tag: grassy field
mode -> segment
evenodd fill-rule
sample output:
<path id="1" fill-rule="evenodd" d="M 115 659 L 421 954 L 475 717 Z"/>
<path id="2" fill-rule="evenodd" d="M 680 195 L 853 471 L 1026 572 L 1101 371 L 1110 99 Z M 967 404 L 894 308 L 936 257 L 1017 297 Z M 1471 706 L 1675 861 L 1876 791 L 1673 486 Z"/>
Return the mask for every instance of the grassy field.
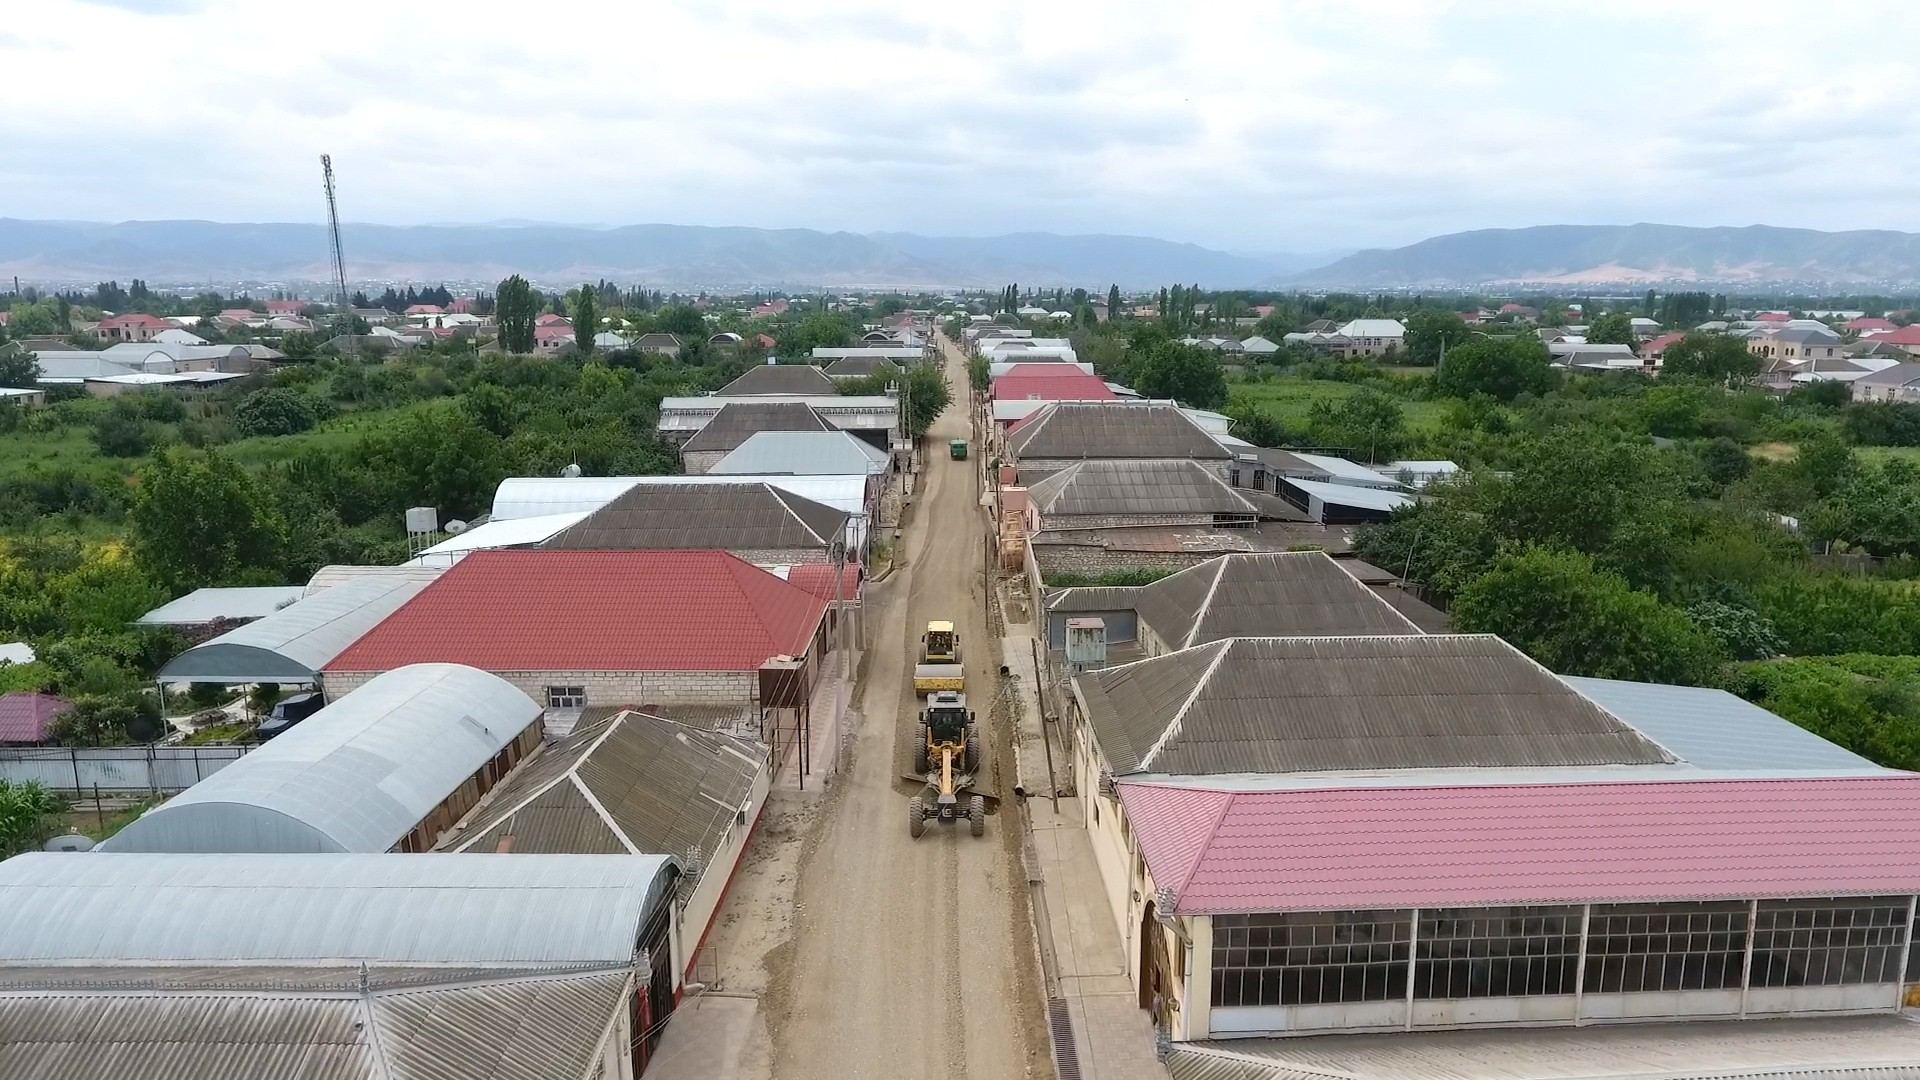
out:
<path id="1" fill-rule="evenodd" d="M 1894 459 L 1901 459 L 1920 466 L 1920 447 L 1857 447 L 1856 452 L 1863 460 L 1880 461 Z"/>
<path id="2" fill-rule="evenodd" d="M 1358 392 L 1363 388 L 1361 384 L 1282 377 L 1271 381 L 1229 384 L 1230 398 L 1249 399 L 1290 433 L 1304 430 L 1310 410 L 1320 401 L 1337 402 Z M 1400 400 L 1410 428 L 1415 433 L 1438 430 L 1444 406 L 1437 402 Z"/>

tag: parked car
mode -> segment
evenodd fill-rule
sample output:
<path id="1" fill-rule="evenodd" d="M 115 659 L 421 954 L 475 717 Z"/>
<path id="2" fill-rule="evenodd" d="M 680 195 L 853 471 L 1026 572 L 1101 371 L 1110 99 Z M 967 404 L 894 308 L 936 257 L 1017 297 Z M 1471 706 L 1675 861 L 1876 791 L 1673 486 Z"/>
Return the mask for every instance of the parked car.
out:
<path id="1" fill-rule="evenodd" d="M 320 692 L 306 692 L 285 698 L 274 706 L 266 719 L 258 726 L 258 736 L 261 741 L 266 741 L 284 732 L 321 709 L 325 703 Z"/>

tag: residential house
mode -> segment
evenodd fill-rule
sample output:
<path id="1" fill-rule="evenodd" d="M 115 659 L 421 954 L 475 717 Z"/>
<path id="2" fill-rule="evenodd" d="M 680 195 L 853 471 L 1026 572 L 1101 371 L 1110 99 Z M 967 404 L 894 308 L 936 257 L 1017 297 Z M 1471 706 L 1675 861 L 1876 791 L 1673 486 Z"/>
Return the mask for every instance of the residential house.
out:
<path id="1" fill-rule="evenodd" d="M 1875 335 L 1874 341 L 1898 346 L 1910 355 L 1920 356 L 1920 324 L 1903 327 L 1883 334 Z"/>
<path id="2" fill-rule="evenodd" d="M 891 395 L 845 395 L 827 393 L 821 394 L 756 395 L 747 397 L 729 397 L 717 395 L 666 398 L 660 403 L 657 429 L 662 437 L 683 445 L 716 418 L 724 407 L 745 402 L 800 404 L 812 409 L 819 417 L 835 428 L 848 431 L 880 448 L 891 450 L 900 420 L 899 401 Z"/>
<path id="3" fill-rule="evenodd" d="M 1242 351 L 1247 355 L 1257 357 L 1275 355 L 1279 350 L 1279 345 L 1264 337 L 1256 335 L 1246 339 L 1240 343 Z"/>
<path id="4" fill-rule="evenodd" d="M 540 750 L 493 791 L 441 841 L 440 851 L 523 855 L 618 852 L 675 852 L 685 868 L 680 881 L 684 974 L 689 977 L 764 806 L 773 774 L 769 746 L 754 739 L 627 709 L 617 709 L 578 726 L 566 736 Z"/>
<path id="5" fill-rule="evenodd" d="M 1749 336 L 1747 346 L 1749 353 L 1765 359 L 1780 359 L 1792 365 L 1812 360 L 1837 360 L 1845 357 L 1845 347 L 1838 335 L 1827 329 L 1787 328 L 1771 332 L 1761 331 Z"/>
<path id="6" fill-rule="evenodd" d="M 1883 317 L 1862 317 L 1852 318 L 1842 325 L 1846 333 L 1864 337 L 1893 332 L 1901 328 L 1895 323 Z"/>
<path id="7" fill-rule="evenodd" d="M 377 307 L 370 308 L 350 308 L 350 314 L 365 321 L 371 326 L 379 326 L 397 319 L 397 315 L 388 309 Z"/>
<path id="8" fill-rule="evenodd" d="M 1400 351 L 1404 344 L 1405 326 L 1396 319 L 1354 319 L 1339 328 L 1338 335 L 1347 339 L 1345 354 L 1351 356 L 1380 356 Z"/>
<path id="9" fill-rule="evenodd" d="M 851 514 L 793 494 L 760 479 L 739 483 L 699 483 L 675 485 L 634 485 L 576 523 L 538 545 L 546 551 L 725 551 L 752 564 L 788 566 L 831 562 L 844 555 Z"/>
<path id="10" fill-rule="evenodd" d="M 1685 339 L 1685 334 L 1674 332 L 1654 337 L 1640 344 L 1638 355 L 1645 366 L 1658 367 L 1662 366 L 1665 353 L 1669 348 Z"/>
<path id="11" fill-rule="evenodd" d="M 575 329 L 571 324 L 556 316 L 554 321 L 539 323 L 534 327 L 534 346 L 535 354 L 553 355 L 574 348 L 576 343 Z"/>
<path id="12" fill-rule="evenodd" d="M 1576 341 L 1570 337 L 1546 343 L 1552 363 L 1566 368 L 1599 371 L 1642 371 L 1645 367 L 1641 357 L 1637 356 L 1630 345 L 1615 343 L 1588 343 L 1583 337 Z"/>
<path id="13" fill-rule="evenodd" d="M 105 340 L 119 342 L 151 342 L 161 333 L 175 328 L 175 324 L 157 316 L 137 312 L 106 317 L 94 327 L 94 333 Z"/>
<path id="14" fill-rule="evenodd" d="M 792 396 L 819 395 L 831 395 L 837 392 L 837 386 L 831 377 L 819 367 L 810 365 L 780 364 L 771 361 L 751 368 L 716 392 L 716 396 L 730 398 L 772 395 Z"/>
<path id="15" fill-rule="evenodd" d="M 644 354 L 663 356 L 671 359 L 679 356 L 682 350 L 682 344 L 678 337 L 670 333 L 660 332 L 652 332 L 641 335 L 633 344 L 633 349 Z"/>
<path id="16" fill-rule="evenodd" d="M 784 473 L 796 475 L 838 475 L 861 474 L 882 478 L 889 470 L 889 454 L 843 430 L 764 430 L 755 432 L 707 470 L 711 474 L 771 475 Z"/>
<path id="17" fill-rule="evenodd" d="M 208 344 L 207 340 L 184 329 L 177 327 L 159 332 L 153 336 L 152 341 L 157 344 L 169 344 L 199 346 L 204 346 Z"/>
<path id="18" fill-rule="evenodd" d="M 1920 403 L 1920 361 L 1906 361 L 1869 373 L 1851 382 L 1852 400 L 1863 402 L 1874 401 Z"/>
<path id="19" fill-rule="evenodd" d="M 1645 317 L 1633 317 L 1629 319 L 1631 333 L 1636 341 L 1643 341 L 1659 336 L 1663 328 L 1657 320 Z"/>
<path id="20" fill-rule="evenodd" d="M 795 401 L 758 401 L 751 398 L 735 398 L 718 411 L 712 419 L 680 446 L 683 468 L 689 476 L 707 473 L 714 465 L 757 433 L 778 431 L 789 432 L 831 432 L 837 429 L 806 404 Z"/>
<path id="21" fill-rule="evenodd" d="M 496 673 L 551 709 L 658 704 L 775 705 L 762 697 L 762 686 L 774 686 L 783 701 L 803 699 L 824 648 L 825 601 L 727 552 L 711 550 L 490 550 L 470 553 L 325 666 L 329 686 L 347 691 L 384 671 L 416 663 L 458 663 Z M 785 657 L 799 662 L 797 667 L 767 665 Z M 776 673 L 763 683 L 763 669 Z"/>
<path id="22" fill-rule="evenodd" d="M 1199 461 L 1225 479 L 1233 455 L 1183 410 L 1171 403 L 1051 402 L 1008 428 L 1005 443 L 1008 458 L 1017 465 L 1020 482 L 1029 485 L 1078 461 L 1101 459 Z"/>
<path id="23" fill-rule="evenodd" d="M 0 695 L 0 744 L 12 746 L 35 746 L 51 744 L 54 740 L 53 728 L 56 720 L 74 707 L 70 702 L 58 696 L 34 692 L 14 692 Z"/>
<path id="24" fill-rule="evenodd" d="M 877 375 L 892 377 L 900 375 L 903 369 L 897 361 L 886 356 L 861 356 L 844 356 L 834 360 L 823 368 L 824 374 L 837 381 L 844 381 L 867 378 Z"/>
<path id="25" fill-rule="evenodd" d="M 46 402 L 46 391 L 36 388 L 32 389 L 8 387 L 0 387 L 0 406 L 14 406 L 30 408 L 44 406 Z"/>
<path id="26" fill-rule="evenodd" d="M 751 318 L 769 318 L 781 315 L 789 311 L 791 306 L 787 299 L 776 298 L 755 305 L 750 311 Z"/>

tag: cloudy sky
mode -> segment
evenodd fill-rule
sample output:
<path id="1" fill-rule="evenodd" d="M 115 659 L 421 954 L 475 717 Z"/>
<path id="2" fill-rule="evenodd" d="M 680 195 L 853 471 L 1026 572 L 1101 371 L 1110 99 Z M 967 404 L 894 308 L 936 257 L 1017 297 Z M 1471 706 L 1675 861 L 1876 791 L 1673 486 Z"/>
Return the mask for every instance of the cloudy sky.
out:
<path id="1" fill-rule="evenodd" d="M 102 220 L 197 217 L 228 221 L 319 221 L 318 153 L 334 154 L 347 219 L 396 224 L 514 219 L 609 224 L 656 222 L 980 235 L 1019 230 L 1137 233 L 1237 250 L 1310 251 L 1403 243 L 1445 231 L 1554 222 L 1786 225 L 1920 230 L 1913 178 L 1920 161 L 1920 68 L 1899 57 L 1920 31 L 1920 3 L 1618 0 L 1589 3 L 1422 2 L 1129 4 L 787 0 L 775 3 L 212 0 L 20 0 L 0 23 L 0 216 Z"/>

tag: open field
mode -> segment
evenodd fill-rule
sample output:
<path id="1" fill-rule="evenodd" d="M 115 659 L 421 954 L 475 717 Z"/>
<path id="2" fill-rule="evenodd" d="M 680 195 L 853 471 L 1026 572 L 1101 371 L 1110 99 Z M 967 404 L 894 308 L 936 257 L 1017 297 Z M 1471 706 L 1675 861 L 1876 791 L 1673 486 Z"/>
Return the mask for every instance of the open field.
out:
<path id="1" fill-rule="evenodd" d="M 1291 433 L 1305 429 L 1310 409 L 1320 401 L 1337 402 L 1359 392 L 1364 384 L 1282 377 L 1271 381 L 1230 383 L 1230 399 L 1243 398 L 1250 400 Z M 1440 403 L 1396 398 L 1405 410 L 1409 428 L 1417 433 L 1439 429 L 1443 409 Z"/>

